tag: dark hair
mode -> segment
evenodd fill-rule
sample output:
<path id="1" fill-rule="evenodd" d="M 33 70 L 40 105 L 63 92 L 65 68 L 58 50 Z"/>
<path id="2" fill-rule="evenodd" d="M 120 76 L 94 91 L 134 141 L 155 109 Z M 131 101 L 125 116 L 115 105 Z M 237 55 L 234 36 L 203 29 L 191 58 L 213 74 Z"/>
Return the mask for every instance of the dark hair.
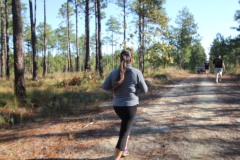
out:
<path id="1" fill-rule="evenodd" d="M 130 51 L 128 50 L 123 50 L 120 54 L 120 61 L 119 72 L 118 77 L 115 83 L 114 82 L 113 91 L 115 92 L 117 88 L 121 85 L 125 77 L 125 75 L 127 64 L 129 64 L 131 62 L 131 58 L 132 56 Z"/>

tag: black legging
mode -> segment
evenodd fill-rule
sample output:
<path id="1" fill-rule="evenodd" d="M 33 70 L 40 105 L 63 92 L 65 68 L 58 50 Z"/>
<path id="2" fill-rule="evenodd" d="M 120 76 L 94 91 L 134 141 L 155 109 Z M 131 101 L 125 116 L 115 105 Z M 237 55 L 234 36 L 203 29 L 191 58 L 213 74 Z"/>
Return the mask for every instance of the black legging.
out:
<path id="1" fill-rule="evenodd" d="M 126 144 L 128 136 L 129 136 L 132 125 L 136 114 L 137 108 L 137 106 L 127 106 L 121 107 L 117 106 L 116 108 L 114 105 L 114 109 L 116 113 L 121 120 L 121 124 L 119 136 L 118 142 L 116 146 L 119 150 L 124 151 L 125 149 Z"/>

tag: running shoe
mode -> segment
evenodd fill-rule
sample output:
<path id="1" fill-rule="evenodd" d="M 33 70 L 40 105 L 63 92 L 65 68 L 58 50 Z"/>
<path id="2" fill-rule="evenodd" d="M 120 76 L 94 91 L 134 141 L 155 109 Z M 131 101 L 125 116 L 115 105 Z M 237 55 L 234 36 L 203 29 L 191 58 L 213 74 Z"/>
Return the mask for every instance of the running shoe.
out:
<path id="1" fill-rule="evenodd" d="M 122 157 L 125 157 L 129 155 L 128 148 L 126 148 L 124 152 L 123 150 Z"/>

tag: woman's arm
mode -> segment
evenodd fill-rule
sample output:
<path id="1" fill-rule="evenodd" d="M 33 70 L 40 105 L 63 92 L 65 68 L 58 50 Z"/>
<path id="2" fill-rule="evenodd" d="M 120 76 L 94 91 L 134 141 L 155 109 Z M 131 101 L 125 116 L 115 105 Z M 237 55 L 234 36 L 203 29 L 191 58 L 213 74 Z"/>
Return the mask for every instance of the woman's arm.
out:
<path id="1" fill-rule="evenodd" d="M 141 72 L 139 72 L 138 77 L 138 84 L 140 91 L 140 92 L 145 93 L 149 92 L 148 91 L 148 86 L 147 86 L 143 76 Z"/>
<path id="2" fill-rule="evenodd" d="M 112 79 L 111 81 L 112 77 L 111 79 L 112 73 L 112 71 L 107 77 L 102 85 L 102 88 L 105 90 L 112 91 Z"/>

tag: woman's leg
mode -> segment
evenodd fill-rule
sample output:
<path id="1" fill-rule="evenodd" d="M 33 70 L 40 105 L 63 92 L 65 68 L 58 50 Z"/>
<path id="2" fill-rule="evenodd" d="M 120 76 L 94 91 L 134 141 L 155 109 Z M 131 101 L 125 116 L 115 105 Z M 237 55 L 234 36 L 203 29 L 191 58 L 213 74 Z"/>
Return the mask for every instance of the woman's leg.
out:
<path id="1" fill-rule="evenodd" d="M 216 76 L 216 83 L 218 83 L 219 75 L 219 73 L 217 73 Z"/>
<path id="2" fill-rule="evenodd" d="M 128 136 L 127 139 L 125 149 L 128 147 L 128 141 L 130 136 Z"/>
<path id="3" fill-rule="evenodd" d="M 215 71 L 215 75 L 216 83 L 218 83 L 219 75 L 219 69 L 217 68 L 216 67 L 214 73 Z"/>
<path id="4" fill-rule="evenodd" d="M 115 155 L 116 157 L 119 153 L 120 155 L 120 151 L 124 151 L 127 143 L 131 128 L 136 114 L 137 108 L 137 106 L 129 106 L 125 107 L 114 107 L 114 109 L 116 113 L 122 121 L 121 120 L 121 125 L 120 130 L 118 142 L 116 146 L 116 150 Z"/>
<path id="5" fill-rule="evenodd" d="M 222 80 L 222 77 L 223 69 L 221 68 L 219 72 L 219 82 L 223 81 Z"/>
<path id="6" fill-rule="evenodd" d="M 125 157 L 129 155 L 128 148 L 128 144 L 129 136 L 128 136 L 125 147 L 125 149 L 122 154 L 122 157 Z"/>

